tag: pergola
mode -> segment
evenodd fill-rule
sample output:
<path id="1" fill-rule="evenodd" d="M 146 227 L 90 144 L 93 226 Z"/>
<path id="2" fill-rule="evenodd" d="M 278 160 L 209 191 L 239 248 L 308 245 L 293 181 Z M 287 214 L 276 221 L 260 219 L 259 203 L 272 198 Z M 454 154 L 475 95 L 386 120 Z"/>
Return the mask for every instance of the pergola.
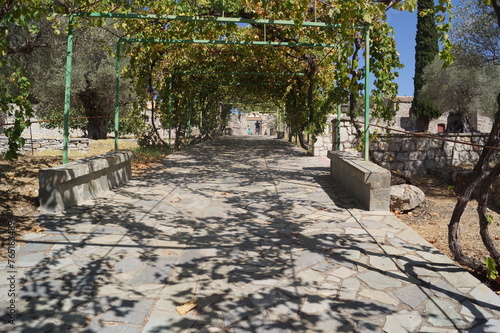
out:
<path id="1" fill-rule="evenodd" d="M 108 18 L 175 21 L 194 22 L 231 23 L 242 24 L 263 25 L 264 29 L 268 25 L 326 28 L 337 29 L 342 27 L 338 24 L 307 21 L 299 23 L 290 20 L 256 19 L 229 17 L 215 17 L 172 15 L 138 14 L 125 13 L 78 13 L 69 15 L 69 21 L 67 45 L 66 77 L 65 88 L 63 146 L 63 164 L 68 163 L 69 121 L 71 80 L 73 47 L 73 30 L 74 20 L 79 17 L 98 18 Z M 115 149 L 118 149 L 119 123 L 119 102 L 120 62 L 121 42 L 127 42 L 181 44 L 230 45 L 243 45 L 317 47 L 321 48 L 336 47 L 332 44 L 322 43 L 282 42 L 262 41 L 207 40 L 201 39 L 169 39 L 119 38 L 117 42 L 116 73 L 115 102 Z M 364 159 L 369 161 L 369 124 L 370 112 L 369 108 L 370 94 L 370 66 L 369 62 L 370 50 L 370 25 L 354 27 L 364 31 L 365 50 L 364 59 L 365 74 L 364 133 Z M 260 75 L 281 75 L 285 73 L 260 73 Z"/>

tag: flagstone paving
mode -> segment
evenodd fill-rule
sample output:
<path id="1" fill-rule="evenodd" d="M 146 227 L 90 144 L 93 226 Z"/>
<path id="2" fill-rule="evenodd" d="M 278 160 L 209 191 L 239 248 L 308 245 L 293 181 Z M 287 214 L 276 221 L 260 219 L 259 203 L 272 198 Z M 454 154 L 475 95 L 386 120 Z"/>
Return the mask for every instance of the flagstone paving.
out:
<path id="1" fill-rule="evenodd" d="M 8 267 L 5 258 L 1 261 L 0 298 L 4 321 L 12 298 L 8 294 L 10 275 L 15 274 L 15 325 L 4 323 L 0 331 L 19 332 L 387 332 L 500 332 L 500 297 L 450 260 L 389 212 L 370 212 L 362 210 L 343 190 L 331 182 L 328 173 L 329 161 L 325 158 L 305 156 L 301 151 L 282 141 L 255 137 L 227 137 L 170 155 L 151 172 L 143 174 L 122 187 L 58 216 L 40 216 L 44 231 L 27 235 L 17 241 L 15 268 Z M 183 316 L 176 312 L 177 306 L 195 300 L 197 307 Z"/>

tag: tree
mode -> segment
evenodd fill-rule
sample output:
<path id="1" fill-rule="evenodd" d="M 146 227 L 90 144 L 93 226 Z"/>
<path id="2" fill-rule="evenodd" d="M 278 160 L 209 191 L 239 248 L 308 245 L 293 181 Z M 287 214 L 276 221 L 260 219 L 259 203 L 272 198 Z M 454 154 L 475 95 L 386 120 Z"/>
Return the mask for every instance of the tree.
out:
<path id="1" fill-rule="evenodd" d="M 495 11 L 488 4 L 474 0 L 462 0 L 461 3 L 454 12 L 454 23 L 450 33 L 450 38 L 454 45 L 454 58 L 461 63 L 476 67 L 481 66 L 496 65 L 500 65 L 500 29 L 496 17 Z"/>
<path id="2" fill-rule="evenodd" d="M 335 105 L 343 103 L 349 98 L 353 101 L 363 98 L 364 84 L 359 80 L 365 75 L 359 57 L 365 47 L 362 36 L 364 25 L 372 31 L 371 66 L 375 81 L 372 97 L 375 109 L 371 116 L 384 119 L 392 117 L 392 111 L 385 107 L 383 101 L 396 95 L 397 87 L 393 82 L 400 65 L 395 47 L 392 28 L 386 22 L 386 11 L 393 9 L 414 11 L 415 1 L 336 1 L 287 0 L 276 2 L 263 2 L 259 0 L 155 1 L 140 0 L 136 1 L 106 0 L 96 2 L 91 0 L 77 1 L 53 1 L 63 13 L 96 12 L 111 12 L 149 14 L 174 12 L 179 15 L 216 16 L 223 15 L 258 19 L 291 20 L 298 23 L 313 20 L 339 24 L 337 29 L 312 29 L 299 26 L 281 26 L 253 24 L 243 28 L 233 23 L 165 21 L 161 20 L 136 20 L 114 19 L 114 25 L 122 30 L 126 36 L 172 39 L 235 39 L 248 41 L 266 38 L 271 41 L 321 43 L 327 41 L 336 46 L 331 48 L 293 47 L 263 48 L 257 52 L 250 48 L 238 49 L 238 53 L 205 45 L 201 48 L 191 48 L 178 45 L 146 44 L 129 48 L 133 61 L 128 68 L 130 77 L 137 79 L 137 94 L 153 93 L 164 94 L 169 89 L 163 77 L 165 72 L 176 68 L 203 68 L 203 61 L 226 62 L 226 67 L 232 70 L 252 69 L 258 71 L 288 70 L 305 73 L 305 77 L 286 81 L 288 87 L 280 87 L 279 78 L 271 86 L 273 103 L 285 105 L 285 98 L 296 98 L 296 103 L 285 109 L 289 119 L 298 120 L 297 132 L 314 134 L 325 126 L 325 113 Z M 237 98 L 238 90 L 223 88 L 219 84 L 217 89 L 206 89 L 207 95 L 202 96 L 210 108 L 204 110 L 209 117 L 204 124 L 214 124 L 224 119 L 219 112 L 214 111 L 221 93 Z M 186 99 L 187 92 L 203 89 L 198 82 L 183 82 L 175 87 L 174 100 Z M 148 92 L 140 74 L 147 74 L 148 70 L 152 72 L 154 84 Z M 436 6 L 436 12 L 447 12 L 451 0 L 439 0 Z M 242 67 L 228 60 L 241 55 L 248 60 Z M 105 19 L 90 19 L 92 25 L 103 26 Z M 263 64 L 258 61 L 263 58 L 250 57 L 255 53 L 268 56 Z M 151 57 L 160 56 L 160 60 L 151 70 Z M 160 101 L 162 115 L 167 110 L 165 101 Z M 446 37 L 446 24 L 442 24 L 441 36 Z M 255 89 L 253 93 L 257 99 L 262 91 Z M 182 117 L 176 117 L 181 121 L 187 121 Z M 243 80 L 258 80 L 255 78 L 247 78 Z M 170 117 L 168 121 L 172 122 L 175 117 Z M 218 78 L 220 84 L 224 79 Z M 180 109 L 186 105 L 179 104 Z M 220 124 L 214 128 L 221 128 Z"/>
<path id="3" fill-rule="evenodd" d="M 72 97 L 71 112 L 73 116 L 86 118 L 71 123 L 80 127 L 90 139 L 106 139 L 114 113 L 115 72 L 115 58 L 112 50 L 115 48 L 118 33 L 109 28 L 105 30 L 101 28 L 82 25 L 74 30 L 74 45 L 72 75 Z M 65 54 L 67 35 L 63 33 L 57 35 L 52 27 L 55 19 L 50 22 L 42 19 L 39 24 L 40 39 L 44 40 L 48 45 L 42 48 L 38 48 L 29 54 L 20 54 L 18 58 L 24 69 L 25 74 L 30 80 L 32 84 L 32 100 L 40 106 L 36 114 L 43 119 L 59 119 L 59 121 L 47 122 L 47 126 L 52 128 L 57 127 L 62 128 L 62 107 L 64 103 L 66 60 Z M 127 106 L 130 99 L 127 80 L 122 80 L 120 101 L 123 106 Z M 61 22 L 61 28 L 65 28 L 65 23 Z M 120 108 L 125 113 L 126 107 Z"/>
<path id="4" fill-rule="evenodd" d="M 441 112 L 449 111 L 460 116 L 463 126 L 462 132 L 468 132 L 472 130 L 469 117 L 473 114 L 479 113 L 493 117 L 496 109 L 496 92 L 500 90 L 500 82 L 497 78 L 500 74 L 500 36 L 500 29 L 497 24 L 495 14 L 491 7 L 473 0 L 465 0 L 454 12 L 454 23 L 450 34 L 453 47 L 454 64 L 443 69 L 443 62 L 437 59 L 431 64 L 425 68 L 423 76 L 425 83 L 420 92 L 420 96 L 429 101 L 432 106 Z"/>
<path id="5" fill-rule="evenodd" d="M 436 20 L 434 14 L 434 0 L 418 0 L 418 11 L 415 56 L 414 96 L 412 104 L 413 113 L 417 119 L 426 122 L 430 119 L 437 118 L 440 114 L 439 110 L 432 106 L 429 100 L 420 95 L 421 89 L 425 86 L 424 69 L 434 61 L 439 52 L 438 39 L 438 32 L 436 26 Z"/>
<path id="6" fill-rule="evenodd" d="M 14 117 L 14 125 L 4 131 L 9 140 L 9 147 L 4 156 L 7 160 L 17 158 L 19 148 L 23 146 L 25 141 L 21 136 L 22 131 L 30 124 L 30 118 L 34 116 L 34 111 L 31 104 L 32 96 L 32 87 L 22 68 L 15 58 L 22 54 L 28 55 L 35 51 L 49 45 L 40 39 L 41 35 L 37 24 L 40 19 L 49 17 L 56 13 L 62 14 L 76 13 L 80 11 L 86 11 L 90 8 L 97 11 L 117 5 L 121 8 L 128 9 L 131 4 L 127 1 L 101 1 L 98 5 L 92 0 L 73 1 L 59 0 L 50 1 L 44 0 L 27 0 L 21 1 L 7 0 L 0 3 L 0 67 L 3 71 L 0 75 L 0 112 Z M 19 34 L 20 30 L 24 33 Z"/>
<path id="7" fill-rule="evenodd" d="M 498 154 L 498 150 L 487 148 L 490 147 L 500 148 L 500 93 L 497 93 L 497 104 L 496 113 L 494 117 L 494 122 L 485 147 L 481 153 L 478 161 L 469 177 L 467 184 L 458 194 L 457 202 L 448 225 L 448 239 L 450 250 L 457 262 L 478 272 L 489 274 L 490 278 L 498 274 L 498 269 L 500 266 L 500 253 L 496 248 L 494 243 L 489 233 L 489 228 L 491 221 L 487 213 L 488 191 L 494 179 L 500 176 L 500 162 L 488 170 L 492 157 Z M 460 220 L 463 213 L 472 196 L 475 189 L 479 190 L 478 204 L 477 208 L 479 219 L 480 233 L 483 243 L 491 256 L 483 262 L 468 256 L 462 250 L 459 239 L 459 230 Z M 491 0 L 486 2 L 495 14 L 495 19 L 500 27 L 500 0 Z M 478 49 L 473 49 L 475 56 L 482 54 L 483 56 L 486 54 Z M 487 56 L 483 59 L 488 63 L 490 59 Z"/>
<path id="8" fill-rule="evenodd" d="M 28 52 L 35 41 L 31 40 L 22 45 L 18 48 L 15 48 L 9 43 L 10 31 L 13 27 L 20 27 L 29 31 L 36 36 L 37 30 L 32 21 L 40 17 L 46 8 L 46 2 L 37 0 L 22 1 L 17 1 L 9 0 L 0 5 L 0 66 L 3 70 L 0 76 L 0 111 L 8 115 L 14 117 L 14 125 L 4 131 L 9 140 L 9 147 L 4 156 L 8 159 L 16 158 L 18 149 L 24 145 L 24 140 L 21 136 L 23 129 L 29 126 L 29 119 L 34 113 L 29 100 L 30 92 L 30 83 L 16 64 L 11 62 L 11 55 L 22 52 Z"/>
<path id="9" fill-rule="evenodd" d="M 474 130 L 471 120 L 471 116 L 478 113 L 489 116 L 493 119 L 496 102 L 495 93 L 500 90 L 500 82 L 498 78 L 500 75 L 500 66 L 471 66 L 468 62 L 464 62 L 456 55 L 454 64 L 446 68 L 443 68 L 443 61 L 437 59 L 424 70 L 424 78 L 426 82 L 419 95 L 428 100 L 431 106 L 438 110 L 450 112 L 459 116 L 462 124 L 461 132 L 469 132 Z"/>

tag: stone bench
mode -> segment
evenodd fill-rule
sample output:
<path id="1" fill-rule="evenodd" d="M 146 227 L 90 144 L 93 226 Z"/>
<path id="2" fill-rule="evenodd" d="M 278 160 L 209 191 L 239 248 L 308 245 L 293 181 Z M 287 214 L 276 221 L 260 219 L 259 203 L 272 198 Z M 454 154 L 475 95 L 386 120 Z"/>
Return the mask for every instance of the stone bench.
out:
<path id="1" fill-rule="evenodd" d="M 333 151 L 329 151 L 327 156 L 330 160 L 330 175 L 334 181 L 338 183 L 363 206 L 370 211 L 388 211 L 390 202 L 390 182 L 391 176 L 389 171 L 371 162 L 363 160 L 349 153 Z"/>
<path id="2" fill-rule="evenodd" d="M 116 151 L 88 158 L 76 161 L 51 168 L 45 169 L 39 171 L 39 199 L 42 212 L 51 213 L 56 213 L 61 212 L 72 206 L 77 205 L 90 199 L 95 197 L 99 194 L 126 183 L 130 179 L 131 173 L 131 161 L 134 154 L 130 151 Z"/>

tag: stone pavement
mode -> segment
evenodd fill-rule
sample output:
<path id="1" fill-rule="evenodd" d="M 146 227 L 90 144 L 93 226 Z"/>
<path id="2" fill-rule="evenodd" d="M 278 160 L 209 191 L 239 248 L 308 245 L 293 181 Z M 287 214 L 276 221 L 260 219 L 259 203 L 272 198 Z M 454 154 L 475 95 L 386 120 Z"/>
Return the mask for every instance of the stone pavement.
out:
<path id="1" fill-rule="evenodd" d="M 309 157 L 287 143 L 262 136 L 225 138 L 193 147 L 168 157 L 152 171 L 132 180 L 129 184 L 59 216 L 40 216 L 45 231 L 26 235 L 18 243 L 15 265 L 15 325 L 2 322 L 1 331 L 20 332 L 381 332 L 500 332 L 500 297 L 450 260 L 389 212 L 368 212 L 363 210 L 340 188 L 330 182 L 327 158 Z M 8 293 L 11 270 L 1 258 L 0 301 L 3 321 L 10 304 Z M 176 306 L 194 300 L 198 307 L 184 315 L 176 313 Z"/>

